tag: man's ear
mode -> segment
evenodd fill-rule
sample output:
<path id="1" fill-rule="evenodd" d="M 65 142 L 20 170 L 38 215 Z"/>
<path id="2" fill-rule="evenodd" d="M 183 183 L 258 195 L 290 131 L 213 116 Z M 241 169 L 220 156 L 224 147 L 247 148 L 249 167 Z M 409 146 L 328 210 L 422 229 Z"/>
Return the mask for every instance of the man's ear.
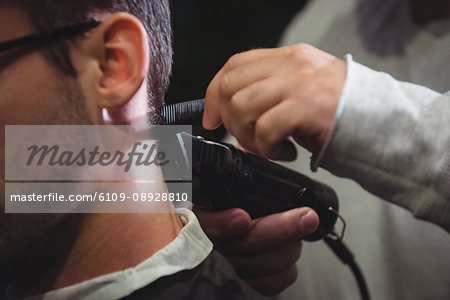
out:
<path id="1" fill-rule="evenodd" d="M 89 100 L 94 98 L 97 106 L 100 108 L 116 108 L 124 106 L 135 94 L 144 82 L 148 72 L 149 66 L 149 51 L 147 38 L 147 34 L 143 26 L 137 18 L 127 13 L 114 13 L 105 17 L 99 26 L 92 34 L 91 38 L 82 47 L 89 52 L 89 61 L 85 68 L 84 84 L 90 87 L 87 92 Z"/>

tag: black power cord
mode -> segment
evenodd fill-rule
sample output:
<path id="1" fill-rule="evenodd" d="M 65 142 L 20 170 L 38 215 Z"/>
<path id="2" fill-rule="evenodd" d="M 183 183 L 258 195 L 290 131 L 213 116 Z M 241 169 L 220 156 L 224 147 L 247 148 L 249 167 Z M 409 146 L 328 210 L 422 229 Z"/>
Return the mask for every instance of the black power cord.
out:
<path id="1" fill-rule="evenodd" d="M 324 237 L 325 244 L 326 243 L 339 258 L 343 263 L 349 266 L 357 282 L 361 297 L 362 300 L 370 300 L 370 296 L 366 282 L 364 277 L 358 265 L 355 261 L 353 253 L 349 249 L 343 242 L 341 238 L 337 237 L 337 236 L 334 232 Z"/>

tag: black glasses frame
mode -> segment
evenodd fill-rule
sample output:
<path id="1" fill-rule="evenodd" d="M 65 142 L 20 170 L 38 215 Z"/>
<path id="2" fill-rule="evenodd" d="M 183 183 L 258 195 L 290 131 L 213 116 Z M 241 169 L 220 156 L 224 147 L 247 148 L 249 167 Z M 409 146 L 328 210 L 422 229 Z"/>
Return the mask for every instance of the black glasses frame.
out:
<path id="1" fill-rule="evenodd" d="M 64 27 L 58 28 L 50 32 L 41 33 L 33 34 L 26 36 L 10 40 L 0 43 L 0 52 L 2 52 L 13 49 L 19 47 L 31 44 L 36 44 L 40 45 L 55 42 L 61 39 L 80 34 L 96 27 L 102 22 L 99 21 L 91 20 L 86 22 L 75 24 Z"/>

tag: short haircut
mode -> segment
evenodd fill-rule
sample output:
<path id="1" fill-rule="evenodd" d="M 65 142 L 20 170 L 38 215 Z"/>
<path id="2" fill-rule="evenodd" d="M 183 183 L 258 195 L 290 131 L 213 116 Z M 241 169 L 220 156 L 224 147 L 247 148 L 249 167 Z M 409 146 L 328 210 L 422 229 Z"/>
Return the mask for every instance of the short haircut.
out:
<path id="1" fill-rule="evenodd" d="M 84 22 L 92 19 L 95 13 L 107 12 L 111 13 L 118 12 L 126 12 L 138 18 L 144 26 L 148 35 L 150 54 L 150 66 L 148 76 L 148 98 L 150 111 L 149 120 L 152 124 L 158 124 L 161 120 L 159 112 L 164 102 L 165 91 L 168 85 L 172 62 L 172 48 L 171 44 L 172 36 L 170 20 L 170 12 L 168 0 L 41 0 L 0 0 L 0 4 L 6 4 L 23 10 L 31 23 L 38 32 L 44 32 L 69 25 Z M 45 50 L 47 57 L 59 68 L 69 75 L 76 77 L 76 72 L 71 62 L 69 54 L 69 46 L 72 39 L 62 39 Z"/>

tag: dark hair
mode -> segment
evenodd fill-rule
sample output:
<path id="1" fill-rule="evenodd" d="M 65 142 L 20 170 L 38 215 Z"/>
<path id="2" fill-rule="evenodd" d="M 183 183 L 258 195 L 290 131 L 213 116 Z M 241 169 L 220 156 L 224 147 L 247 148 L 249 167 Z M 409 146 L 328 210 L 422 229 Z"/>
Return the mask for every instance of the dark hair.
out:
<path id="1" fill-rule="evenodd" d="M 109 12 L 127 12 L 138 18 L 145 27 L 148 35 L 150 54 L 150 67 L 148 77 L 148 98 L 150 111 L 149 118 L 151 123 L 157 124 L 161 121 L 159 112 L 164 102 L 164 97 L 171 71 L 172 59 L 170 12 L 168 0 L 50 0 L 43 0 L 39 1 L 29 0 L 17 0 L 11 1 L 0 0 L 0 3 L 7 2 L 11 5 L 25 11 L 31 23 L 39 32 L 50 31 L 57 28 L 86 21 L 92 19 L 94 13 Z M 70 40 L 63 39 L 47 49 L 46 54 L 52 62 L 66 73 L 73 76 L 77 75 L 69 56 L 69 46 Z"/>

